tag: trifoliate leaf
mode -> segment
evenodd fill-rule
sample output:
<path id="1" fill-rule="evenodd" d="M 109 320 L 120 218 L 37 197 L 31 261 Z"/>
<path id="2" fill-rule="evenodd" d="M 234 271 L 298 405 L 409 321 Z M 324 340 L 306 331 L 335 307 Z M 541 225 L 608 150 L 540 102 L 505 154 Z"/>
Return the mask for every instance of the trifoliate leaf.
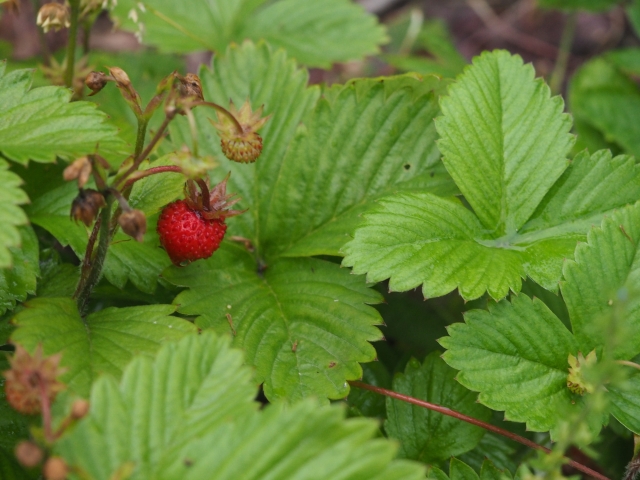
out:
<path id="1" fill-rule="evenodd" d="M 640 158 L 640 130 L 638 126 L 640 119 L 640 90 L 633 80 L 626 75 L 610 61 L 604 58 L 596 58 L 581 67 L 572 78 L 569 93 L 569 101 L 572 112 L 578 120 L 594 128 L 601 133 L 606 141 L 617 144 L 628 153 Z"/>
<path id="2" fill-rule="evenodd" d="M 611 337 L 611 329 L 614 324 L 619 331 L 611 339 L 616 344 L 613 351 L 604 352 L 616 359 L 628 360 L 640 352 L 640 299 L 637 294 L 640 290 L 640 280 L 638 266 L 638 242 L 640 242 L 640 203 L 620 210 L 602 222 L 602 227 L 594 229 L 589 232 L 587 243 L 579 245 L 575 253 L 575 261 L 567 261 L 564 268 L 565 282 L 561 283 L 562 292 L 568 307 L 574 334 L 579 344 L 580 350 L 585 354 L 596 348 L 603 346 L 604 338 Z"/>
<path id="3" fill-rule="evenodd" d="M 35 294 L 36 289 L 37 277 L 40 272 L 38 259 L 39 253 L 38 241 L 36 235 L 31 227 L 22 227 L 19 229 L 22 242 L 21 248 L 10 248 L 14 263 L 12 267 L 4 269 L 0 269 L 0 315 L 14 308 L 17 302 L 25 301 L 28 294 Z"/>
<path id="4" fill-rule="evenodd" d="M 366 212 L 353 240 L 343 247 L 344 265 L 353 267 L 354 273 L 366 273 L 368 281 L 375 282 L 390 278 L 390 289 L 404 291 L 421 285 L 425 297 L 441 296 L 457 288 L 465 299 L 478 298 L 486 291 L 496 300 L 521 289 L 521 278 L 528 276 L 548 290 L 556 291 L 565 258 L 571 258 L 578 240 L 584 240 L 590 227 L 600 221 L 604 214 L 640 198 L 640 171 L 632 158 L 623 156 L 612 158 L 610 152 L 602 151 L 589 156 L 586 152 L 578 154 L 567 169 L 564 156 L 572 144 L 566 131 L 571 122 L 561 112 L 562 104 L 548 97 L 547 87 L 531 78 L 533 74 L 518 61 L 499 52 L 481 56 L 451 89 L 449 98 L 442 101 L 444 116 L 436 123 L 443 138 L 439 145 L 444 154 L 444 163 L 478 216 L 456 201 L 439 199 L 429 194 L 402 194 L 380 200 L 378 205 Z M 540 105 L 536 115 L 548 114 L 537 128 L 522 122 L 508 129 L 519 107 Z M 519 85 L 529 77 L 527 92 L 504 87 L 504 91 L 494 92 L 497 85 L 508 85 L 519 78 Z M 502 92 L 505 97 L 479 96 L 483 87 L 494 96 Z M 529 129 L 535 132 L 536 144 L 529 144 Z M 545 166 L 549 158 L 556 158 L 554 166 Z M 504 131 L 504 139 L 491 133 Z"/>
<path id="5" fill-rule="evenodd" d="M 310 4 L 305 0 L 275 0 L 258 9 L 266 0 L 199 0 L 186 5 L 168 0 L 121 0 L 111 12 L 123 28 L 138 32 L 145 44 L 156 46 L 164 51 L 183 53 L 204 50 L 224 52 L 229 44 L 247 39 L 257 40 L 264 39 L 277 48 L 283 48 L 301 63 L 312 66 L 328 68 L 333 62 L 355 60 L 378 51 L 378 46 L 386 40 L 385 32 L 374 17 L 366 13 L 362 7 L 353 4 L 347 0 L 327 0 Z"/>
<path id="6" fill-rule="evenodd" d="M 319 406 L 313 401 L 304 401 L 286 409 L 272 404 L 259 412 L 257 403 L 252 401 L 256 391 L 249 369 L 242 366 L 242 355 L 238 350 L 230 349 L 228 339 L 205 332 L 164 346 L 154 360 L 144 357 L 137 358 L 127 367 L 119 384 L 109 377 L 102 378 L 93 386 L 90 414 L 56 444 L 56 450 L 70 465 L 80 468 L 96 480 L 109 480 L 117 472 L 127 467 L 132 480 L 149 478 L 198 480 L 215 474 L 216 479 L 331 479 L 417 480 L 424 477 L 424 467 L 407 461 L 393 461 L 394 447 L 385 439 L 371 440 L 377 428 L 376 423 L 366 419 L 344 420 L 344 410 L 336 406 Z"/>
<path id="7" fill-rule="evenodd" d="M 363 373 L 358 363 L 371 361 L 376 357 L 375 350 L 368 342 L 381 339 L 381 333 L 373 326 L 381 322 L 379 315 L 369 304 L 381 302 L 379 294 L 365 286 L 361 278 L 355 277 L 331 262 L 314 259 L 281 259 L 258 272 L 254 258 L 241 244 L 226 243 L 208 260 L 195 262 L 184 268 L 170 268 L 162 275 L 172 283 L 190 288 L 175 298 L 180 313 L 198 316 L 195 323 L 201 328 L 209 328 L 234 335 L 234 345 L 245 350 L 248 363 L 256 368 L 257 380 L 264 383 L 265 394 L 270 400 L 285 399 L 290 401 L 309 396 L 341 398 L 347 395 L 349 388 L 346 381 L 360 378 Z"/>
<path id="8" fill-rule="evenodd" d="M 0 191 L 0 201 L 3 207 L 0 211 L 0 268 L 7 268 L 14 264 L 12 254 L 9 248 L 20 246 L 21 239 L 20 232 L 16 227 L 27 223 L 27 217 L 18 205 L 27 203 L 29 200 L 26 194 L 19 188 L 22 183 L 20 177 L 12 172 L 8 171 L 8 164 L 4 160 L 0 159 L 0 183 L 3 187 Z"/>
<path id="9" fill-rule="evenodd" d="M 156 305 L 122 308 L 108 308 L 81 318 L 74 301 L 68 298 L 35 298 L 26 303 L 26 308 L 14 316 L 14 322 L 18 327 L 12 335 L 12 341 L 20 344 L 31 351 L 39 344 L 43 344 L 44 354 L 49 355 L 59 352 L 63 353 L 62 366 L 69 369 L 61 378 L 72 391 L 82 396 L 88 396 L 93 381 L 102 373 L 108 373 L 119 379 L 124 367 L 134 355 L 142 353 L 151 354 L 156 352 L 163 342 L 180 339 L 186 334 L 196 330 L 194 324 L 170 315 L 176 308 L 169 305 Z"/>
<path id="10" fill-rule="evenodd" d="M 70 158 L 92 153 L 100 152 L 104 157 L 126 155 L 126 147 L 123 141 L 118 137 L 116 128 L 106 122 L 107 116 L 96 109 L 92 103 L 83 101 L 69 102 L 72 92 L 62 87 L 49 86 L 30 89 L 34 70 L 18 70 L 5 74 L 6 62 L 0 62 L 0 103 L 2 107 L 0 114 L 0 151 L 9 159 L 24 164 L 31 160 L 41 162 L 53 162 L 57 156 Z"/>
<path id="11" fill-rule="evenodd" d="M 549 89 L 542 79 L 535 79 L 533 65 L 523 65 L 521 58 L 504 51 L 497 51 L 476 57 L 473 63 L 449 90 L 449 96 L 443 98 L 440 103 L 443 114 L 436 122 L 437 129 L 442 138 L 439 144 L 445 165 L 486 229 L 496 238 L 515 234 L 528 219 L 544 196 L 568 165 L 566 158 L 574 141 L 569 132 L 572 126 L 570 117 L 563 113 L 564 104 L 561 97 L 550 97 Z"/>
<path id="12" fill-rule="evenodd" d="M 436 463 L 474 449 L 486 431 L 481 428 L 427 409 L 387 397 L 387 419 L 385 429 L 389 436 L 397 439 L 401 442 L 400 455 L 405 458 L 418 460 L 424 463 Z M 423 364 L 414 359 L 410 360 L 403 374 L 396 374 L 393 381 L 393 391 L 440 405 L 445 405 L 451 409 L 487 422 L 491 416 L 490 410 L 476 402 L 476 394 L 461 386 L 455 379 L 456 372 L 440 358 L 440 352 L 432 352 L 425 360 Z"/>
<path id="13" fill-rule="evenodd" d="M 557 317 L 539 300 L 520 294 L 510 302 L 502 301 L 488 310 L 473 310 L 466 313 L 464 323 L 453 324 L 448 329 L 449 336 L 439 340 L 448 351 L 442 356 L 449 365 L 461 371 L 457 377 L 458 381 L 469 389 L 480 392 L 479 401 L 492 409 L 504 411 L 507 420 L 527 423 L 527 428 L 536 431 L 548 431 L 555 427 L 564 415 L 564 408 L 579 408 L 582 404 L 582 399 L 570 393 L 567 387 L 568 363 L 568 353 L 577 354 L 578 346 L 572 335 Z"/>
<path id="14" fill-rule="evenodd" d="M 626 427 L 637 435 L 640 435 L 640 372 L 634 371 L 626 381 L 621 384 L 608 385 L 607 387 L 610 404 L 609 409 L 612 415 Z"/>

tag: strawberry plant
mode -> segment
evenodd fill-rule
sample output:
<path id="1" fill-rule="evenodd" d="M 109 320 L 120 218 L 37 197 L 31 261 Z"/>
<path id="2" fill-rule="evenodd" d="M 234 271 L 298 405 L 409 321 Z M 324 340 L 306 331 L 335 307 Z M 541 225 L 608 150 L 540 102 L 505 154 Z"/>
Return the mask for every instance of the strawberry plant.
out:
<path id="1" fill-rule="evenodd" d="M 505 50 L 485 51 L 465 66 L 440 23 L 428 23 L 416 38 L 435 55 L 425 61 L 400 52 L 382 56 L 400 69 L 412 64 L 427 71 L 313 84 L 308 70 L 377 53 L 387 34 L 377 20 L 351 1 L 256 0 L 169 2 L 162 0 L 103 2 L 71 0 L 45 5 L 33 19 L 45 30 L 69 30 L 66 54 L 39 69 L 43 76 L 12 61 L 0 65 L 0 348 L 8 353 L 0 358 L 0 478 L 91 479 L 445 479 L 561 478 L 572 473 L 603 480 L 623 473 L 634 479 L 639 461 L 632 444 L 640 438 L 640 290 L 637 261 L 640 238 L 640 173 L 636 158 L 637 49 L 611 51 L 585 64 L 569 81 L 568 104 L 556 93 L 566 67 L 560 57 L 550 88 L 527 61 Z M 104 7 L 120 27 L 158 51 L 119 55 L 77 50 Z M 187 74 L 180 53 L 215 51 L 211 64 Z M 617 3 L 547 0 L 543 8 L 603 10 Z M 626 6 L 633 23 L 635 2 Z"/>

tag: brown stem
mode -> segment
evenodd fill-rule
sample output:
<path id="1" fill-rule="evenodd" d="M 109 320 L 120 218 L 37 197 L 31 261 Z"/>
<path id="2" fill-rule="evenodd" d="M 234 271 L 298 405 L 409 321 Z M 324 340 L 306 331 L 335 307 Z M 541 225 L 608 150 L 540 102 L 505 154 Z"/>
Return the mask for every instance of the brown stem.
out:
<path id="1" fill-rule="evenodd" d="M 179 173 L 183 173 L 182 167 L 177 166 L 160 166 L 156 167 L 153 167 L 143 171 L 138 172 L 135 177 L 128 179 L 124 185 L 123 190 L 126 190 L 132 186 L 137 181 L 149 176 L 156 174 L 170 172 Z"/>
<path id="2" fill-rule="evenodd" d="M 40 395 L 42 414 L 43 424 L 45 437 L 48 442 L 52 442 L 56 439 L 53 434 L 52 429 L 51 407 L 49 398 L 46 390 L 45 383 L 42 378 L 38 376 L 39 385 L 40 389 Z"/>
<path id="3" fill-rule="evenodd" d="M 242 126 L 231 112 L 225 108 L 215 103 L 211 102 L 204 102 L 200 101 L 190 104 L 190 107 L 203 106 L 212 108 L 226 116 L 233 123 L 236 128 L 238 134 L 244 133 Z"/>
<path id="4" fill-rule="evenodd" d="M 349 384 L 354 387 L 370 391 L 431 410 L 466 422 L 480 427 L 497 434 L 501 435 L 528 447 L 537 450 L 547 453 L 551 453 L 551 450 L 532 441 L 511 432 L 448 408 L 405 395 L 379 387 L 374 386 L 358 381 L 349 381 Z M 567 464 L 576 469 L 599 480 L 609 480 L 609 478 L 593 470 L 586 466 L 568 458 L 564 457 L 567 461 Z"/>

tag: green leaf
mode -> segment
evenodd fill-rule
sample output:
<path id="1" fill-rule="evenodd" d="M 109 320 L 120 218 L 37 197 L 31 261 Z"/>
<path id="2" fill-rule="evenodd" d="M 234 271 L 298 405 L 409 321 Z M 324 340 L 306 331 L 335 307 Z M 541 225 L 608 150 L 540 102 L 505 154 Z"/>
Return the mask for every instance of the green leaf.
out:
<path id="1" fill-rule="evenodd" d="M 528 430 L 545 431 L 553 429 L 565 413 L 563 408 L 580 408 L 583 402 L 582 398 L 571 394 L 566 385 L 568 370 L 568 353 L 577 354 L 578 346 L 572 335 L 555 315 L 539 300 L 521 294 L 512 298 L 512 302 L 502 301 L 488 310 L 473 310 L 466 313 L 464 322 L 451 325 L 448 330 L 449 335 L 439 341 L 448 351 L 442 356 L 449 365 L 461 371 L 457 377 L 458 381 L 467 388 L 480 392 L 479 401 L 492 409 L 505 411 L 505 420 L 526 422 Z"/>
<path id="2" fill-rule="evenodd" d="M 514 93 L 508 89 L 506 96 L 515 95 L 504 112 L 506 126 L 528 94 L 529 101 L 519 111 L 523 116 L 537 101 L 538 109 L 531 117 L 542 119 L 545 114 L 558 116 L 554 121 L 542 121 L 537 130 L 531 126 L 533 143 L 519 125 L 509 130 L 503 139 L 490 133 L 507 127 L 484 121 L 485 117 L 495 120 L 495 115 L 479 115 L 495 105 L 501 106 L 506 99 L 484 100 L 474 111 L 475 93 L 484 85 L 491 94 L 491 86 L 502 82 L 515 67 L 523 77 L 530 69 L 519 66 L 521 62 L 499 53 L 481 56 L 451 90 L 451 96 L 443 102 L 445 115 L 436 123 L 444 138 L 439 145 L 445 156 L 444 163 L 478 216 L 454 200 L 439 199 L 426 193 L 402 194 L 382 199 L 364 214 L 353 239 L 342 248 L 345 258 L 342 265 L 353 267 L 355 274 L 367 273 L 367 281 L 376 282 L 389 278 L 391 290 L 405 291 L 421 285 L 426 298 L 443 295 L 457 287 L 465 299 L 479 298 L 486 290 L 497 301 L 510 291 L 519 292 L 525 274 L 548 290 L 556 291 L 561 277 L 563 260 L 572 256 L 577 242 L 585 239 L 589 228 L 606 214 L 640 197 L 640 171 L 632 158 L 624 156 L 612 158 L 610 152 L 600 151 L 590 156 L 585 152 L 579 153 L 566 169 L 564 159 L 553 155 L 553 149 L 565 151 L 570 147 L 570 136 L 563 132 L 570 122 L 558 109 L 562 105 L 548 96 L 547 89 L 538 81 L 529 80 L 530 93 Z M 548 158 L 555 158 L 555 167 L 545 167 Z M 499 166 L 504 159 L 516 163 Z M 543 141 L 545 134 L 557 139 Z M 548 125 L 555 125 L 552 131 L 546 130 Z M 498 70 L 493 75 L 488 67 Z M 506 178 L 500 176 L 511 170 Z"/>
<path id="3" fill-rule="evenodd" d="M 260 243 L 267 252 L 267 258 L 283 253 L 288 256 L 301 256 L 325 254 L 336 255 L 360 220 L 358 216 L 380 196 L 399 190 L 427 189 L 438 193 L 452 185 L 446 172 L 435 168 L 439 153 L 435 145 L 436 133 L 432 120 L 438 112 L 437 100 L 432 91 L 420 92 L 424 79 L 404 76 L 387 79 L 358 80 L 333 89 L 325 95 L 331 100 L 321 99 L 312 113 L 308 115 L 287 153 L 272 188 L 273 194 L 262 213 L 264 220 L 260 225 Z"/>
<path id="4" fill-rule="evenodd" d="M 610 402 L 609 409 L 612 415 L 622 423 L 627 428 L 637 435 L 640 435 L 640 372 L 634 371 L 626 381 L 621 384 L 608 385 L 607 389 L 609 393 L 608 397 Z"/>
<path id="5" fill-rule="evenodd" d="M 565 10 L 577 10 L 575 9 L 594 11 L 602 11 L 612 9 L 616 4 L 620 3 L 620 0 L 538 0 L 538 4 L 542 7 L 547 8 L 553 8 Z"/>
<path id="6" fill-rule="evenodd" d="M 638 127 L 640 119 L 640 90 L 633 80 L 626 75 L 611 62 L 604 58 L 597 58 L 582 66 L 571 80 L 569 95 L 569 101 L 572 111 L 576 118 L 585 123 L 594 127 L 604 135 L 605 140 L 617 144 L 627 152 L 640 158 L 640 131 Z"/>
<path id="7" fill-rule="evenodd" d="M 54 162 L 57 156 L 71 158 L 97 152 L 106 157 L 126 155 L 126 146 L 118 136 L 116 128 L 106 122 L 108 116 L 98 111 L 92 103 L 83 101 L 69 102 L 72 93 L 66 88 L 52 86 L 29 89 L 34 70 L 18 70 L 5 74 L 6 62 L 0 62 L 0 103 L 3 107 L 0 113 L 0 152 L 9 159 L 24 164 L 31 160 L 41 162 Z"/>
<path id="8" fill-rule="evenodd" d="M 405 461 L 393 461 L 394 447 L 385 439 L 370 440 L 377 428 L 375 422 L 364 419 L 344 420 L 344 409 L 334 406 L 320 406 L 309 400 L 287 408 L 272 404 L 259 412 L 258 404 L 252 401 L 256 391 L 249 368 L 242 366 L 242 353 L 229 347 L 229 339 L 206 332 L 198 336 L 192 335 L 161 348 L 155 360 L 144 357 L 135 359 L 126 369 L 119 385 L 110 377 L 101 378 L 93 387 L 91 398 L 91 412 L 77 427 L 57 443 L 57 452 L 71 465 L 82 469 L 97 480 L 106 480 L 129 467 L 132 480 L 147 478 L 193 480 L 210 477 L 214 471 L 216 479 L 362 479 L 419 479 L 424 477 L 424 467 Z"/>
<path id="9" fill-rule="evenodd" d="M 385 397 L 374 392 L 357 388 L 353 388 L 350 392 L 346 400 L 350 408 L 357 409 L 358 413 L 368 417 L 374 417 L 385 418 L 386 414 Z M 362 381 L 368 384 L 384 388 L 391 389 L 391 376 L 385 366 L 381 362 L 377 362 L 367 363 L 362 365 L 363 374 Z"/>
<path id="10" fill-rule="evenodd" d="M 476 447 L 472 450 L 457 457 L 477 470 L 489 468 L 487 472 L 492 473 L 495 480 L 502 480 L 500 476 L 505 474 L 510 475 L 510 472 L 516 471 L 518 464 L 516 460 L 518 456 L 517 448 L 514 448 L 515 443 L 502 436 L 486 432 Z M 484 466 L 490 464 L 490 468 Z M 496 476 L 496 472 L 500 473 Z"/>
<path id="11" fill-rule="evenodd" d="M 463 462 L 455 458 L 451 458 L 449 470 L 449 476 L 450 480 L 479 480 L 477 473 L 469 466 Z"/>
<path id="12" fill-rule="evenodd" d="M 332 63 L 359 59 L 366 55 L 372 55 L 379 52 L 378 46 L 387 40 L 384 28 L 380 25 L 375 17 L 366 13 L 362 7 L 349 1 L 341 0 L 326 0 L 310 3 L 303 0 L 282 0 L 272 3 L 244 22 L 240 37 L 256 40 L 263 39 L 276 48 L 284 48 L 290 57 L 296 58 L 299 63 L 315 67 L 330 68 Z"/>
<path id="13" fill-rule="evenodd" d="M 264 39 L 274 46 L 283 48 L 301 63 L 312 66 L 328 68 L 333 62 L 353 60 L 378 52 L 378 46 L 386 40 L 385 30 L 378 23 L 375 17 L 366 13 L 362 7 L 353 4 L 347 0 L 331 0 L 310 4 L 304 0 L 284 0 L 268 2 L 263 8 L 257 9 L 265 0 L 201 0 L 184 5 L 166 0 L 146 0 L 142 2 L 131 0 L 121 0 L 112 12 L 123 28 L 140 32 L 144 43 L 159 47 L 162 51 L 184 53 L 206 49 L 223 53 L 231 42 L 239 43 L 244 39 L 260 40 Z"/>
<path id="14" fill-rule="evenodd" d="M 385 430 L 390 437 L 398 439 L 401 443 L 400 456 L 420 461 L 424 463 L 438 463 L 454 455 L 458 455 L 474 448 L 486 432 L 481 428 L 421 407 L 387 397 L 387 420 L 385 424 Z M 451 409 L 484 421 L 490 421 L 491 411 L 476 402 L 476 394 L 463 387 L 455 381 L 455 371 L 440 358 L 440 352 L 435 351 L 428 355 L 423 364 L 414 359 L 409 361 L 404 373 L 396 374 L 393 381 L 393 391 L 407 395 L 439 405 L 445 405 Z"/>
<path id="15" fill-rule="evenodd" d="M 175 311 L 175 307 L 168 305 L 157 305 L 121 308 L 108 308 L 81 318 L 74 301 L 68 298 L 37 298 L 25 303 L 26 308 L 14 316 L 14 322 L 18 327 L 12 335 L 12 341 L 21 344 L 31 352 L 41 343 L 46 355 L 63 352 L 62 366 L 69 369 L 61 378 L 72 391 L 82 396 L 88 396 L 93 382 L 100 373 L 107 373 L 119 379 L 125 365 L 138 353 L 154 354 L 164 342 L 178 339 L 197 329 L 191 323 L 169 315 Z"/>
<path id="16" fill-rule="evenodd" d="M 504 51 L 481 54 L 449 90 L 449 95 L 441 100 L 442 117 L 436 120 L 436 127 L 442 138 L 439 144 L 445 165 L 486 229 L 496 238 L 516 233 L 532 214 L 537 205 L 568 165 L 566 158 L 574 141 L 569 132 L 572 126 L 570 117 L 563 113 L 564 104 L 561 97 L 550 97 L 549 89 L 542 79 L 534 79 L 534 68 L 529 64 L 524 66 L 521 58 Z"/>
<path id="17" fill-rule="evenodd" d="M 20 248 L 11 248 L 10 250 L 13 256 L 14 263 L 13 267 L 0 270 L 0 315 L 14 308 L 17 302 L 25 301 L 28 294 L 35 294 L 36 289 L 37 277 L 40 272 L 38 259 L 39 255 L 38 241 L 36 235 L 31 227 L 22 227 L 19 229 L 22 240 L 22 244 Z"/>
<path id="18" fill-rule="evenodd" d="M 129 203 L 131 207 L 143 211 L 147 216 L 156 214 L 166 205 L 175 200 L 183 194 L 185 179 L 184 175 L 176 173 L 163 173 L 152 175 L 136 182 L 133 187 L 129 199 Z M 173 155 L 167 155 L 143 167 L 139 170 L 144 170 L 161 166 L 176 165 L 172 160 Z"/>
<path id="19" fill-rule="evenodd" d="M 19 188 L 22 183 L 21 178 L 12 172 L 8 171 L 8 163 L 0 158 L 0 183 L 3 187 L 0 191 L 0 201 L 3 207 L 0 211 L 0 268 L 7 268 L 13 266 L 13 260 L 10 248 L 19 246 L 21 241 L 20 232 L 16 227 L 27 223 L 27 218 L 25 214 L 17 205 L 27 203 L 29 200 L 26 194 Z"/>
<path id="20" fill-rule="evenodd" d="M 137 242 L 120 231 L 113 238 L 105 261 L 103 273 L 106 279 L 119 288 L 124 288 L 129 279 L 136 288 L 146 293 L 154 293 L 159 275 L 170 263 L 168 256 L 161 250 L 156 228 L 157 216 L 147 218 L 147 232 L 142 243 Z M 77 193 L 77 187 L 73 182 L 69 182 L 48 192 L 36 199 L 27 209 L 31 221 L 50 232 L 64 246 L 69 245 L 79 258 L 83 258 L 88 242 L 89 232 L 83 224 L 72 221 L 69 217 L 71 204 Z M 144 208 L 151 210 L 151 203 L 145 206 L 142 199 L 138 199 Z"/>
<path id="21" fill-rule="evenodd" d="M 566 262 L 563 273 L 566 280 L 560 285 L 568 308 L 573 330 L 581 351 L 586 354 L 595 348 L 603 345 L 604 339 L 609 335 L 612 315 L 616 316 L 616 326 L 623 331 L 614 350 L 605 353 L 616 359 L 630 359 L 640 352 L 640 298 L 634 293 L 640 291 L 639 263 L 640 221 L 640 203 L 620 210 L 602 222 L 602 227 L 593 229 L 589 233 L 587 243 L 579 245 L 575 253 L 575 261 Z M 630 292 L 628 295 L 616 293 L 623 288 Z"/>
<path id="22" fill-rule="evenodd" d="M 163 275 L 169 282 L 190 288 L 174 299 L 182 314 L 197 315 L 196 324 L 201 328 L 211 328 L 219 332 L 233 332 L 235 346 L 245 349 L 248 363 L 256 368 L 258 382 L 264 382 L 265 395 L 271 400 L 284 398 L 290 401 L 313 395 L 335 399 L 344 397 L 350 391 L 346 381 L 361 378 L 362 372 L 358 362 L 372 361 L 377 355 L 368 342 L 381 339 L 380 331 L 372 325 L 382 322 L 374 308 L 364 305 L 382 301 L 380 295 L 366 287 L 361 279 L 350 275 L 336 264 L 316 259 L 282 259 L 268 266 L 263 272 L 257 271 L 254 258 L 240 244 L 224 244 L 212 258 L 194 263 L 185 268 L 169 268 Z"/>

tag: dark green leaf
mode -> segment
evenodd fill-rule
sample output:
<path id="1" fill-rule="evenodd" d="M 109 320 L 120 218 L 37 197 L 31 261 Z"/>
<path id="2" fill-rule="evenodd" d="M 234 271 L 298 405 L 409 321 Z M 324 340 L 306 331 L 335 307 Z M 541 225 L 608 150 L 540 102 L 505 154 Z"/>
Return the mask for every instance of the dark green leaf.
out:
<path id="1" fill-rule="evenodd" d="M 3 188 L 0 191 L 0 201 L 2 205 L 0 212 L 0 269 L 10 267 L 14 264 L 10 248 L 19 246 L 21 241 L 20 231 L 16 227 L 27 223 L 27 218 L 25 214 L 17 205 L 27 203 L 29 200 L 26 194 L 19 188 L 22 183 L 21 178 L 12 172 L 8 171 L 8 163 L 0 158 L 0 184 Z"/>
<path id="2" fill-rule="evenodd" d="M 14 308 L 17 302 L 25 301 L 28 294 L 35 294 L 36 289 L 37 277 L 40 272 L 38 258 L 39 252 L 38 241 L 32 227 L 22 227 L 19 229 L 22 242 L 20 248 L 11 248 L 10 251 L 13 257 L 13 266 L 6 269 L 0 269 L 0 315 Z"/>
<path id="3" fill-rule="evenodd" d="M 387 419 L 385 429 L 390 437 L 398 439 L 401 443 L 400 456 L 427 463 L 437 463 L 450 457 L 474 449 L 486 431 L 481 428 L 425 408 L 417 406 L 387 397 Z M 476 394 L 463 387 L 455 381 L 455 371 L 440 358 L 440 352 L 431 352 L 422 365 L 415 359 L 410 360 L 403 374 L 396 374 L 393 381 L 393 391 L 443 406 L 487 422 L 492 415 L 489 410 L 476 402 Z"/>

